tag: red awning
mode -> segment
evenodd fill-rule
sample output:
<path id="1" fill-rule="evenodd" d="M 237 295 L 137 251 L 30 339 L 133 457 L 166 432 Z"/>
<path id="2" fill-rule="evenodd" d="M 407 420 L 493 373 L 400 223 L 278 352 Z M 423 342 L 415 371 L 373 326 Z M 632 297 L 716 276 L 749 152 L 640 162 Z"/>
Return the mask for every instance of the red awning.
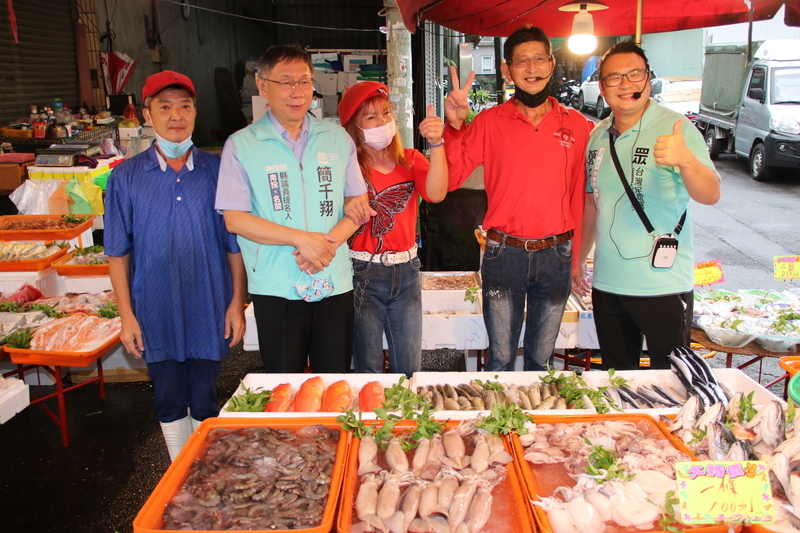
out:
<path id="1" fill-rule="evenodd" d="M 485 36 L 507 36 L 521 26 L 528 24 L 542 27 L 550 38 L 568 37 L 571 33 L 574 12 L 564 12 L 557 9 L 570 1 L 564 0 L 396 0 L 406 27 L 414 33 L 418 21 L 428 20 L 460 32 Z M 748 21 L 748 7 L 744 0 L 643 0 L 643 12 L 642 33 L 653 33 L 724 25 Z M 604 10 L 592 11 L 595 35 L 602 36 L 632 35 L 636 33 L 637 0 L 600 0 L 610 8 Z M 764 20 L 772 18 L 782 5 L 786 5 L 785 20 L 787 25 L 800 26 L 800 0 L 753 0 L 755 4 L 754 11 L 754 20 Z"/>

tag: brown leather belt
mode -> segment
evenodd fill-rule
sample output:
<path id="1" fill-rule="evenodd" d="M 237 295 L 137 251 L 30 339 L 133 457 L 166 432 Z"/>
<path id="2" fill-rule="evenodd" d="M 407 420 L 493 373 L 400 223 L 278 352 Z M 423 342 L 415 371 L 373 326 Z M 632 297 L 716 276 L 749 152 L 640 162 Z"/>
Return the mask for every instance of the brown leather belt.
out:
<path id="1" fill-rule="evenodd" d="M 569 240 L 573 237 L 574 232 L 573 230 L 557 235 L 541 239 L 522 239 L 507 235 L 491 229 L 487 231 L 487 238 L 516 247 L 525 249 L 527 251 L 534 251 L 543 250 L 563 243 Z"/>

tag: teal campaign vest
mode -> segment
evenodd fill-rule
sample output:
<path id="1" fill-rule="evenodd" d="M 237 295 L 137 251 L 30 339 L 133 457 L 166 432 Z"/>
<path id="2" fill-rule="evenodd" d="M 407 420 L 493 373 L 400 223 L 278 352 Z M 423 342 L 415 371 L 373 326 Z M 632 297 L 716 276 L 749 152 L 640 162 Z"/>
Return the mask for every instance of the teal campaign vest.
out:
<path id="1" fill-rule="evenodd" d="M 295 156 L 283 140 L 267 114 L 261 120 L 232 135 L 238 158 L 248 175 L 252 202 L 252 214 L 283 226 L 313 232 L 328 233 L 343 217 L 345 174 L 350 155 L 350 147 L 346 131 L 336 124 L 309 117 L 309 137 L 301 162 Z M 248 278 L 248 291 L 252 294 L 275 296 L 292 300 L 299 300 L 293 288 L 301 274 L 292 254 L 294 247 L 283 245 L 262 245 L 238 235 Z M 332 295 L 341 294 L 352 290 L 352 269 L 346 242 L 339 247 L 332 262 L 324 271 L 333 280 L 334 288 Z"/>

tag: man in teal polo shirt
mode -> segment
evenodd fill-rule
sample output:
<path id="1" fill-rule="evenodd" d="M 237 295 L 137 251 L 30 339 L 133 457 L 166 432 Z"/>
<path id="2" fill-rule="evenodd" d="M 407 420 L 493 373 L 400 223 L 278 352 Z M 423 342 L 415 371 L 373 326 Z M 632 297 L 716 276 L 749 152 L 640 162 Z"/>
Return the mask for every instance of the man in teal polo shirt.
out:
<path id="1" fill-rule="evenodd" d="M 310 56 L 298 46 L 277 45 L 269 48 L 260 58 L 257 83 L 261 96 L 266 97 L 271 108 L 262 119 L 229 137 L 223 152 L 215 207 L 223 211 L 227 229 L 238 236 L 248 278 L 248 290 L 253 299 L 261 355 L 267 372 L 295 373 L 303 371 L 308 358 L 313 372 L 347 372 L 350 367 L 353 321 L 352 273 L 346 241 L 359 227 L 345 216 L 345 198 L 349 199 L 347 215 L 361 222 L 369 218 L 366 187 L 360 172 L 354 144 L 344 129 L 333 123 L 316 119 L 307 113 L 313 97 L 313 66 Z"/>
<path id="2" fill-rule="evenodd" d="M 660 106 L 650 98 L 649 67 L 644 50 L 628 40 L 610 48 L 600 62 L 600 91 L 613 113 L 592 131 L 587 150 L 588 193 L 585 205 L 584 236 L 578 263 L 582 265 L 596 241 L 592 295 L 595 321 L 604 368 L 638 369 L 644 335 L 646 339 L 651 368 L 670 368 L 667 356 L 675 347 L 689 345 L 693 304 L 693 251 L 691 218 L 687 210 L 689 199 L 708 205 L 716 203 L 720 195 L 720 179 L 708 156 L 702 136 L 687 118 Z M 582 293 L 588 292 L 583 269 L 578 269 L 573 280 L 575 289 Z M 638 203 L 644 216 L 640 216 L 632 200 Z"/>

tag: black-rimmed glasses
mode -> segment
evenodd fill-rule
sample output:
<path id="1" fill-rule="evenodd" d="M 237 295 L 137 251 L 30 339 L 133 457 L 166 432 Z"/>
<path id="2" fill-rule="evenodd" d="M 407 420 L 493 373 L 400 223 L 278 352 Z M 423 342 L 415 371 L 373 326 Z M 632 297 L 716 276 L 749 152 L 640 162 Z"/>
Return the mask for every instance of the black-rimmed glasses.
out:
<path id="1" fill-rule="evenodd" d="M 621 85 L 623 76 L 627 78 L 629 82 L 634 83 L 642 81 L 646 78 L 649 73 L 649 69 L 634 69 L 626 73 L 612 73 L 600 79 L 608 87 L 615 87 Z"/>

